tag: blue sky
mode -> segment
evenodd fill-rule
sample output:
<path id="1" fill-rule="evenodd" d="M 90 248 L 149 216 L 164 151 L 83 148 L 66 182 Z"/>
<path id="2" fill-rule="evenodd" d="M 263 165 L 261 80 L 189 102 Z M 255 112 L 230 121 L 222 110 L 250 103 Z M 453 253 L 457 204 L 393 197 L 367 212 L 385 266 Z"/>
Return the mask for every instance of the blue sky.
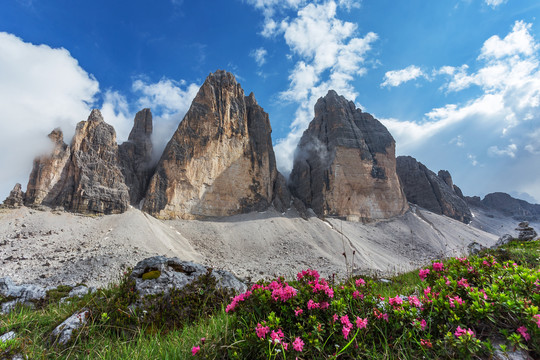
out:
<path id="1" fill-rule="evenodd" d="M 482 195 L 496 191 L 504 191 L 540 203 L 540 18 L 540 2 L 520 0 L 449 0 L 445 1 L 333 0 L 231 0 L 227 1 L 153 0 L 82 1 L 64 0 L 8 0 L 0 3 L 0 141 L 3 150 L 0 154 L 0 198 L 5 198 L 16 181 L 26 185 L 33 157 L 48 150 L 47 134 L 55 127 L 61 126 L 69 143 L 77 122 L 86 119 L 91 108 L 101 108 L 107 122 L 115 126 L 119 142 L 127 138 L 135 112 L 144 107 L 151 107 L 155 118 L 155 141 L 161 149 L 183 117 L 199 87 L 210 72 L 220 68 L 233 72 L 247 93 L 252 92 L 270 116 L 278 165 L 284 174 L 289 171 L 295 145 L 313 115 L 313 104 L 330 89 L 334 89 L 383 122 L 396 139 L 398 155 L 412 155 L 433 170 L 447 169 L 466 195 Z"/>

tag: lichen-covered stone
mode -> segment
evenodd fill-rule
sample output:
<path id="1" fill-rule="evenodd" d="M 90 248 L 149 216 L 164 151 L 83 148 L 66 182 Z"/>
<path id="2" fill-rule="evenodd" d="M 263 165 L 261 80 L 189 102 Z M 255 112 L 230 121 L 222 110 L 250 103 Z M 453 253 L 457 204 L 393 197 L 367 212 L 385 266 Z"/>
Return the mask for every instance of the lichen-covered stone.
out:
<path id="1" fill-rule="evenodd" d="M 275 183 L 278 175 L 271 139 L 271 129 L 268 115 L 257 103 L 253 94 L 245 97 L 243 90 L 232 74 L 224 71 L 218 71 L 209 75 L 197 94 L 184 118 L 166 147 L 148 187 L 143 207 L 144 210 L 160 218 L 183 218 L 188 219 L 215 216 L 226 216 L 258 210 L 265 210 L 273 201 Z"/>
<path id="2" fill-rule="evenodd" d="M 72 315 L 53 330 L 51 334 L 51 339 L 53 343 L 60 345 L 66 345 L 72 338 L 73 332 L 79 329 L 85 325 L 88 321 L 90 313 L 89 314 L 89 309 L 84 308 Z"/>
<path id="3" fill-rule="evenodd" d="M 441 170 L 437 175 L 415 159 L 409 156 L 399 156 L 397 159 L 397 173 L 399 177 L 408 201 L 435 213 L 445 215 L 465 223 L 469 223 L 472 219 L 472 215 L 466 202 L 463 198 L 460 190 L 453 183 L 450 173 L 445 170 Z M 456 187 L 459 191 L 456 194 Z"/>
<path id="4" fill-rule="evenodd" d="M 203 275 L 207 274 L 209 268 L 203 265 L 191 262 L 183 261 L 177 258 L 167 258 L 163 256 L 155 256 L 141 261 L 135 266 L 130 276 L 135 282 L 136 289 L 140 296 L 152 295 L 156 295 L 169 292 L 173 288 L 180 289 L 193 282 Z M 215 279 L 217 288 L 232 289 L 239 293 L 247 291 L 247 286 L 241 281 L 229 272 L 222 270 L 213 270 L 211 274 Z M 152 272 L 161 274 L 157 277 L 153 278 L 143 279 L 144 275 Z"/>
<path id="5" fill-rule="evenodd" d="M 299 198 L 319 216 L 344 216 L 361 219 L 382 219 L 402 214 L 409 208 L 395 171 L 395 141 L 385 127 L 371 115 L 356 108 L 354 104 L 332 90 L 324 97 L 319 99 L 315 106 L 315 116 L 299 142 L 295 155 L 293 168 L 288 182 L 293 195 Z"/>

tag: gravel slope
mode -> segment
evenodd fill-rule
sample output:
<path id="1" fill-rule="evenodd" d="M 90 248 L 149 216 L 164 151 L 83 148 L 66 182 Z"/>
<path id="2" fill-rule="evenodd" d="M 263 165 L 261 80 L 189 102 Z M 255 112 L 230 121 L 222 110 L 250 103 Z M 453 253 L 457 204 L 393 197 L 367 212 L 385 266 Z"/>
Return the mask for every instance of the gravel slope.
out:
<path id="1" fill-rule="evenodd" d="M 0 277 L 10 276 L 16 283 L 38 283 L 46 285 L 85 283 L 92 286 L 103 286 L 118 279 L 123 269 L 149 256 L 158 255 L 173 256 L 229 270 L 240 276 L 255 279 L 277 275 L 293 275 L 301 269 L 315 268 L 328 277 L 335 273 L 342 277 L 349 271 L 386 275 L 412 269 L 438 256 L 463 254 L 471 240 L 490 246 L 497 240 L 497 236 L 413 206 L 413 210 L 397 218 L 365 224 L 334 219 L 321 220 L 315 217 L 304 220 L 293 209 L 284 214 L 271 209 L 261 213 L 253 213 L 206 221 L 158 220 L 134 208 L 123 214 L 97 217 L 91 217 L 62 212 L 40 211 L 24 208 L 0 211 Z"/>

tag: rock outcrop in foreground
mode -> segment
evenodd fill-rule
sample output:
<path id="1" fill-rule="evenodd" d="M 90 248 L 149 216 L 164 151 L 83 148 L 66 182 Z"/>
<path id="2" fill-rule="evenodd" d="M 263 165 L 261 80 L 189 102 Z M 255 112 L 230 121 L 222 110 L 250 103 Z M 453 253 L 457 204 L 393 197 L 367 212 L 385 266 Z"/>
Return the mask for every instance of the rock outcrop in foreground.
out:
<path id="1" fill-rule="evenodd" d="M 276 181 L 278 174 L 271 139 L 271 129 L 268 115 L 257 103 L 253 94 L 245 96 L 243 90 L 232 74 L 224 71 L 218 71 L 209 75 L 197 94 L 183 120 L 167 145 L 150 182 L 142 209 L 153 215 L 162 218 L 182 218 L 187 219 L 216 216 L 225 216 L 265 209 L 272 203 L 276 189 L 282 182 Z"/>
<path id="2" fill-rule="evenodd" d="M 3 205 L 9 207 L 13 208 L 20 207 L 24 205 L 24 200 L 25 194 L 22 190 L 22 187 L 20 183 L 17 183 L 11 191 L 8 197 L 4 200 Z"/>
<path id="3" fill-rule="evenodd" d="M 318 216 L 345 216 L 351 219 L 376 219 L 387 218 L 402 214 L 409 208 L 395 170 L 395 141 L 385 127 L 371 115 L 356 108 L 354 104 L 332 90 L 324 97 L 319 99 L 315 106 L 315 116 L 302 137 L 295 153 L 294 165 L 289 181 L 292 193 L 304 202 L 307 207 L 311 207 Z"/>
<path id="4" fill-rule="evenodd" d="M 63 141 L 62 131 L 54 130 L 49 136 L 54 143 L 54 148 L 51 156 L 44 156 L 36 159 L 29 179 L 26 204 L 35 206 L 42 204 L 52 207 L 60 206 L 67 210 L 82 213 L 100 213 L 107 214 L 124 212 L 129 204 L 129 196 L 119 164 L 115 129 L 110 125 L 105 123 L 99 110 L 93 110 L 87 120 L 79 122 L 73 139 L 69 148 Z"/>
<path id="5" fill-rule="evenodd" d="M 121 169 L 124 176 L 125 182 L 129 190 L 130 200 L 132 204 L 137 205 L 145 195 L 150 179 L 153 174 L 152 161 L 152 144 L 151 137 L 153 129 L 152 116 L 150 109 L 146 108 L 137 113 L 134 119 L 134 125 L 129 135 L 128 140 L 119 146 L 119 156 Z"/>
<path id="6" fill-rule="evenodd" d="M 397 174 L 398 174 L 408 201 L 435 213 L 445 215 L 465 223 L 469 223 L 472 219 L 472 215 L 460 189 L 454 185 L 450 173 L 445 170 L 441 170 L 437 175 L 415 159 L 409 156 L 399 156 L 397 159 Z"/>

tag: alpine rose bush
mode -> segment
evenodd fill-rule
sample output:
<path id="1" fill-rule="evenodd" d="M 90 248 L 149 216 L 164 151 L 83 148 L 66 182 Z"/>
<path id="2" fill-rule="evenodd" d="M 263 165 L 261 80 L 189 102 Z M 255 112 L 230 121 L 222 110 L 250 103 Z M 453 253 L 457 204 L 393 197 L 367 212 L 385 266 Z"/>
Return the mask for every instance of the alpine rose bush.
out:
<path id="1" fill-rule="evenodd" d="M 454 258 L 435 262 L 429 267 L 419 270 L 416 285 L 408 293 L 385 295 L 378 293 L 382 287 L 374 278 L 352 278 L 336 285 L 323 278 L 315 270 L 309 269 L 297 274 L 296 280 L 287 283 L 283 277 L 270 282 L 259 281 L 247 292 L 232 298 L 226 310 L 231 317 L 234 336 L 223 345 L 231 359 L 296 359 L 370 358 L 375 353 L 395 358 L 490 358 L 495 348 L 490 342 L 494 339 L 505 339 L 507 344 L 529 351 L 532 358 L 540 358 L 540 271 L 536 268 L 529 268 L 510 262 L 500 262 L 490 256 L 473 258 Z"/>

